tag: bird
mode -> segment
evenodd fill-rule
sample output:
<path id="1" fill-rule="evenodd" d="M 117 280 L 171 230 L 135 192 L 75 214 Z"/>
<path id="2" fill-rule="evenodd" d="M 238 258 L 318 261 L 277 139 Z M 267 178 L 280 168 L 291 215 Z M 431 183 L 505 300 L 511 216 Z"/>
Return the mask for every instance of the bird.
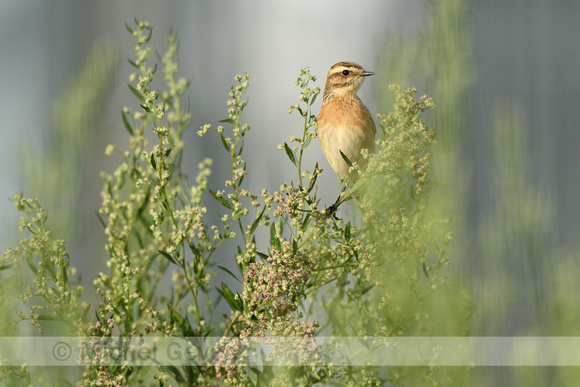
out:
<path id="1" fill-rule="evenodd" d="M 322 150 L 331 167 L 341 178 L 351 181 L 357 180 L 358 175 L 355 171 L 349 172 L 350 167 L 344 159 L 341 153 L 345 155 L 351 163 L 358 163 L 361 167 L 365 165 L 366 161 L 361 154 L 361 149 L 367 149 L 368 153 L 375 153 L 375 140 L 376 126 L 369 111 L 356 94 L 366 77 L 375 75 L 354 62 L 342 61 L 333 65 L 328 72 L 325 85 L 322 104 L 317 120 L 317 130 Z"/>

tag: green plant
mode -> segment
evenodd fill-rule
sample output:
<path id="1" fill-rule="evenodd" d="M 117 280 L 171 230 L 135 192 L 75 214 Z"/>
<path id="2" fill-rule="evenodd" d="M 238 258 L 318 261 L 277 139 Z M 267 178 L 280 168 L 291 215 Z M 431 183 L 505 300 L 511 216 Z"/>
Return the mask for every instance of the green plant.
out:
<path id="1" fill-rule="evenodd" d="M 137 42 L 129 88 L 140 104 L 140 110 L 122 109 L 122 123 L 129 135 L 128 149 L 108 145 L 106 154 L 117 154 L 121 162 L 112 174 L 105 174 L 100 217 L 107 238 L 108 272 L 99 274 L 94 283 L 101 302 L 92 310 L 84 301 L 64 245 L 46 228 L 46 213 L 35 199 L 14 196 L 18 210 L 24 211 L 23 226 L 33 236 L 3 255 L 2 269 L 26 263 L 36 278 L 22 294 L 25 302 L 37 302 L 28 317 L 40 330 L 44 320 L 65 322 L 71 335 L 94 337 L 148 337 L 221 338 L 215 346 L 199 348 L 199 366 L 174 366 L 140 367 L 124 364 L 87 366 L 79 385 L 130 385 L 153 377 L 162 385 L 177 383 L 181 385 L 212 384 L 219 379 L 234 385 L 343 383 L 372 385 L 412 377 L 435 384 L 442 378 L 437 369 L 411 370 L 348 367 L 348 353 L 340 365 L 325 366 L 322 347 L 315 342 L 316 335 L 351 336 L 429 335 L 436 332 L 437 321 L 428 312 L 440 302 L 434 297 L 445 284 L 441 271 L 449 262 L 445 249 L 452 238 L 444 220 L 429 211 L 429 166 L 435 133 L 422 122 L 421 113 L 435 106 L 426 95 L 415 100 L 416 89 L 392 88 L 397 97 L 393 113 L 381 117 L 381 130 L 377 154 L 365 154 L 368 164 L 357 183 L 346 188 L 339 206 L 355 195 L 364 221 L 361 226 L 337 218 L 319 205 L 316 180 L 322 171 L 317 164 L 308 170 L 303 164 L 303 154 L 316 136 L 316 119 L 310 110 L 321 89 L 311 86 L 317 79 L 305 68 L 295 83 L 301 88 L 300 102 L 289 109 L 303 117 L 302 134 L 279 146 L 296 169 L 296 180 L 283 184 L 278 192 L 250 192 L 243 183 L 248 171 L 241 155 L 250 126 L 241 121 L 250 76 L 237 74 L 228 99 L 228 117 L 219 126 L 205 125 L 198 131 L 201 137 L 212 131 L 220 137 L 231 172 L 221 190 L 209 190 L 211 159 L 201 162 L 195 183 L 192 187 L 180 170 L 184 134 L 192 119 L 181 103 L 190 82 L 177 78 L 177 36 L 168 35 L 168 51 L 161 59 L 167 91 L 158 92 L 150 88 L 158 66 L 150 66 L 152 27 L 146 22 L 136 21 L 136 27 L 126 26 Z M 300 341 L 273 341 L 273 357 L 299 359 L 293 367 L 257 367 L 248 362 L 251 338 L 292 337 Z M 208 207 L 218 208 L 219 222 L 212 224 L 207 215 Z M 224 301 L 231 312 L 221 317 L 214 311 Z M 227 285 L 217 273 L 236 279 L 242 286 Z M 234 260 L 239 272 L 228 269 L 226 259 Z M 259 240 L 265 229 L 268 241 Z M 233 241 L 236 251 L 227 250 Z M 171 280 L 170 289 L 162 286 Z"/>

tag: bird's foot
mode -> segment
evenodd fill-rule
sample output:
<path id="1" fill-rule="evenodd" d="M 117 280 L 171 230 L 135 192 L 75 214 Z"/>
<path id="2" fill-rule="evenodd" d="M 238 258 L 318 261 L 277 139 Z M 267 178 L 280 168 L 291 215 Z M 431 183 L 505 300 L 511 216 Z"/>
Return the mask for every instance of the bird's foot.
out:
<path id="1" fill-rule="evenodd" d="M 341 198 L 342 200 L 342 195 L 339 195 L 339 196 L 335 202 L 335 203 L 330 206 L 326 209 L 326 214 L 328 215 L 332 215 L 336 220 L 340 219 L 336 216 L 336 212 L 338 211 L 338 206 L 342 203 Z"/>

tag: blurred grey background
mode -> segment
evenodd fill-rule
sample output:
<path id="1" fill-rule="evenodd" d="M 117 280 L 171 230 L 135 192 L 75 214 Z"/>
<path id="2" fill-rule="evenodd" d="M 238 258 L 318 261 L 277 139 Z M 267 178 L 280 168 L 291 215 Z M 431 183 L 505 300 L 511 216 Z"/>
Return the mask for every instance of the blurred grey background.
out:
<path id="1" fill-rule="evenodd" d="M 131 69 L 125 58 L 133 56 L 134 41 L 123 26 L 136 18 L 155 22 L 153 41 L 162 55 L 166 33 L 173 28 L 180 41 L 180 75 L 193 80 L 188 95 L 193 117 L 192 129 L 186 134 L 185 170 L 194 177 L 198 162 L 207 157 L 214 158 L 213 189 L 225 178 L 219 141 L 205 138 L 202 143 L 196 133 L 201 125 L 227 118 L 226 96 L 236 73 L 250 73 L 249 104 L 242 119 L 252 126 L 244 153 L 251 174 L 245 179 L 251 189 L 277 189 L 281 183 L 295 177 L 293 171 L 275 146 L 302 132 L 299 116 L 287 114 L 287 107 L 298 102 L 299 90 L 294 84 L 300 68 L 307 67 L 318 77 L 317 85 L 322 89 L 328 67 L 341 60 L 352 60 L 378 75 L 367 79 L 359 94 L 372 113 L 389 112 L 387 85 L 397 81 L 433 95 L 439 108 L 431 115 L 443 149 L 452 148 L 453 164 L 442 176 L 449 176 L 446 189 L 458 198 L 450 210 L 456 224 L 454 251 L 450 255 L 454 270 L 471 294 L 477 311 L 472 329 L 479 335 L 530 334 L 579 334 L 573 324 L 565 331 L 550 330 L 569 312 L 575 322 L 580 314 L 570 297 L 577 289 L 580 212 L 579 134 L 578 124 L 580 45 L 580 3 L 573 1 L 453 1 L 461 26 L 439 31 L 438 43 L 421 46 L 417 39 L 427 42 L 433 23 L 446 23 L 445 15 L 436 15 L 436 2 L 412 0 L 230 2 L 216 1 L 20 1 L 0 0 L 0 116 L 2 120 L 0 150 L 0 247 L 2 251 L 18 242 L 18 215 L 8 197 L 18 190 L 40 198 L 48 207 L 49 214 L 74 206 L 74 231 L 65 231 L 73 262 L 88 279 L 104 267 L 103 234 L 94 212 L 100 205 L 99 170 L 113 170 L 115 159 L 103 155 L 107 143 L 125 144 L 126 137 L 120 118 L 121 107 L 137 105 L 126 84 Z M 89 146 L 73 169 L 77 175 L 43 176 L 44 157 L 64 152 L 74 152 L 74 145 L 53 134 L 67 111 L 60 103 L 71 85 L 82 88 L 73 78 L 83 68 L 95 44 L 104 44 L 111 56 L 107 65 L 114 77 L 102 83 L 102 100 L 80 130 L 92 130 Z M 306 164 L 310 170 L 317 160 L 326 171 L 321 178 L 322 194 L 330 204 L 339 192 L 336 179 L 316 143 L 308 149 Z M 436 82 L 449 76 L 457 121 L 436 121 L 437 114 L 450 114 Z M 75 185 L 77 195 L 60 204 L 45 189 L 52 178 L 61 186 Z M 461 73 L 456 74 L 452 59 L 463 57 Z M 449 43 L 464 39 L 449 52 L 442 49 Z M 398 62 L 402 73 L 413 67 L 406 75 L 392 75 Z M 436 56 L 446 66 L 432 65 Z M 453 89 L 457 77 L 463 77 L 457 89 Z M 38 182 L 29 172 L 37 168 Z"/>

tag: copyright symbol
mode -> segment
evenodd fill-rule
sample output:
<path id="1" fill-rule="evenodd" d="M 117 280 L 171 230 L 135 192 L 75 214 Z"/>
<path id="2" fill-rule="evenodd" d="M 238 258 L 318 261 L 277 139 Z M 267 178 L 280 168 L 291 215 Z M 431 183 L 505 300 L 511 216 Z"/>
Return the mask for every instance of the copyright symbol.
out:
<path id="1" fill-rule="evenodd" d="M 52 350 L 52 353 L 55 359 L 61 361 L 65 361 L 69 359 L 72 353 L 72 351 L 70 345 L 64 342 L 59 342 L 54 345 L 54 346 Z"/>

